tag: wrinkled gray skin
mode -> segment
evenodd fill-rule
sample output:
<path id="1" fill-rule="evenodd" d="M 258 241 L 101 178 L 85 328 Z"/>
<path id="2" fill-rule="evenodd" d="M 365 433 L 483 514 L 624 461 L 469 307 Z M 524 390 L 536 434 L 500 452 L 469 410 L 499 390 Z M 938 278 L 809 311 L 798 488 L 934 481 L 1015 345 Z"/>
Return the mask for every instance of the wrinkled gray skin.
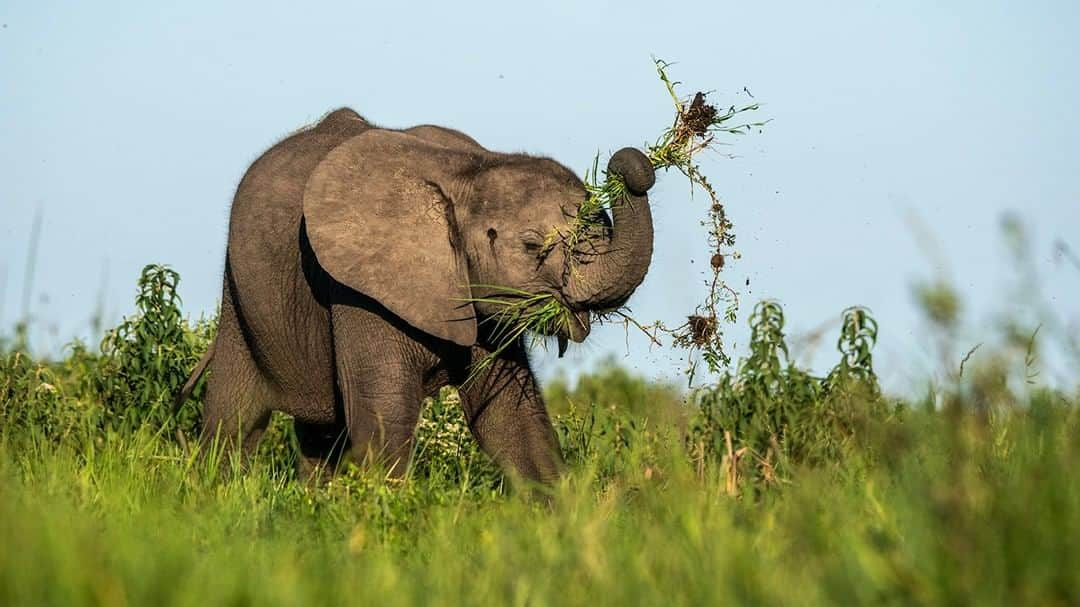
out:
<path id="1" fill-rule="evenodd" d="M 422 399 L 449 384 L 462 384 L 471 363 L 492 351 L 489 316 L 498 308 L 468 300 L 492 294 L 477 285 L 503 285 L 556 296 L 575 312 L 576 321 L 558 337 L 562 348 L 568 339 L 580 343 L 589 333 L 590 313 L 620 306 L 643 279 L 652 254 L 652 219 L 645 194 L 654 181 L 651 165 L 639 151 L 628 148 L 615 153 L 608 169 L 623 176 L 632 195 L 590 237 L 573 253 L 560 246 L 542 256 L 543 237 L 554 227 L 565 229 L 587 194 L 582 182 L 568 169 L 550 159 L 490 152 L 460 132 L 429 125 L 396 131 L 374 127 L 350 109 L 340 109 L 272 147 L 251 166 L 238 187 L 231 211 L 218 337 L 188 382 L 184 396 L 209 363 L 212 367 L 204 413 L 203 439 L 239 440 L 247 453 L 256 445 L 274 409 L 293 415 L 306 471 L 342 460 L 377 461 L 399 475 L 406 467 Z M 511 475 L 539 482 L 556 479 L 563 463 L 555 435 L 521 342 L 503 352 L 487 372 L 462 390 L 462 405 L 470 428 L 483 448 Z M 576 256 L 576 270 L 568 271 L 569 254 Z"/>

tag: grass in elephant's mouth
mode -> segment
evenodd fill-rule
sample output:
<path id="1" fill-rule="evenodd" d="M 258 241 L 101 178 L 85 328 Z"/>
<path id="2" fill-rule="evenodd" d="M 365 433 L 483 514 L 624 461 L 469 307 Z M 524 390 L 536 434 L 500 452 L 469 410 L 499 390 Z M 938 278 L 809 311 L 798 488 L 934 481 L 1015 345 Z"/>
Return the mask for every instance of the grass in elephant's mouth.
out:
<path id="1" fill-rule="evenodd" d="M 480 303 L 497 306 L 497 311 L 480 322 L 481 326 L 488 325 L 492 327 L 489 338 L 494 347 L 489 354 L 473 363 L 465 383 L 469 384 L 490 367 L 496 358 L 510 346 L 527 335 L 538 336 L 548 336 L 568 331 L 572 317 L 571 311 L 550 293 L 535 293 L 506 286 L 477 284 L 471 287 L 493 292 L 488 296 L 468 299 L 470 303 Z"/>

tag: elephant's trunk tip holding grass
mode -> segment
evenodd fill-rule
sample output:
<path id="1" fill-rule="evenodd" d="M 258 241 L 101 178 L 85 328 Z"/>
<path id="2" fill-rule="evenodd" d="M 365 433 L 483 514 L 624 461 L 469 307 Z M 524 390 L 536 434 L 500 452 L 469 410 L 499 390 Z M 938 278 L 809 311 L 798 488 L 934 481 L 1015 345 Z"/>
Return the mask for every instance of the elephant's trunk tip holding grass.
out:
<path id="1" fill-rule="evenodd" d="M 293 415 L 305 473 L 334 468 L 344 459 L 385 465 L 393 475 L 405 472 L 422 399 L 446 385 L 462 385 L 461 402 L 469 426 L 481 445 L 512 477 L 551 482 L 563 466 L 557 442 L 521 339 L 507 346 L 498 342 L 497 320 L 508 293 L 531 294 L 556 300 L 573 320 L 550 328 L 564 349 L 567 341 L 581 342 L 588 335 L 591 316 L 621 306 L 644 279 L 652 256 L 653 228 L 647 193 L 656 178 L 651 164 L 641 151 L 627 147 L 613 154 L 607 169 L 624 179 L 627 201 L 591 218 L 584 241 L 552 240 L 551 235 L 569 233 L 588 194 L 582 181 L 568 168 L 548 158 L 492 152 L 456 130 L 427 125 L 397 130 L 376 127 L 345 107 L 275 145 L 252 164 L 239 185 L 231 209 L 218 336 L 180 394 L 183 400 L 206 367 L 211 369 L 204 413 L 203 439 L 238 440 L 246 452 L 254 448 L 274 409 Z M 493 357 L 493 362 L 465 382 L 475 361 Z"/>

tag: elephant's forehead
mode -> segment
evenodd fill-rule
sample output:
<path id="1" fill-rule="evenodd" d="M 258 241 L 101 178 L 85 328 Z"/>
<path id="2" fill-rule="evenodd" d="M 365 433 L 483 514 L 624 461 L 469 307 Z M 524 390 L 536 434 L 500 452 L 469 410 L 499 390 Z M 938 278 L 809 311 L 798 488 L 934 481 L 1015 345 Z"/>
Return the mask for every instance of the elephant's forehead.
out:
<path id="1" fill-rule="evenodd" d="M 555 220 L 568 214 L 573 216 L 585 198 L 585 190 L 564 179 L 556 179 L 546 175 L 530 172 L 508 176 L 501 180 L 493 191 L 482 193 L 481 207 L 487 210 L 496 212 L 504 210 L 522 219 L 536 219 Z"/>

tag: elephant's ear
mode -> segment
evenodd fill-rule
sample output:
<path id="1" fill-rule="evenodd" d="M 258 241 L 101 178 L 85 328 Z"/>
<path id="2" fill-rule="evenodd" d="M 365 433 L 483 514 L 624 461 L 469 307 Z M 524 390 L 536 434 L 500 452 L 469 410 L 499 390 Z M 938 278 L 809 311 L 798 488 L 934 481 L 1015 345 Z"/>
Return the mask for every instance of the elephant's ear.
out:
<path id="1" fill-rule="evenodd" d="M 452 183 L 453 175 L 475 160 L 472 156 L 398 131 L 372 130 L 343 141 L 316 166 L 307 183 L 302 204 L 307 234 L 319 264 L 337 281 L 374 299 L 417 329 L 461 345 L 475 344 L 477 328 L 463 249 L 457 229 L 452 203 L 440 183 Z"/>

